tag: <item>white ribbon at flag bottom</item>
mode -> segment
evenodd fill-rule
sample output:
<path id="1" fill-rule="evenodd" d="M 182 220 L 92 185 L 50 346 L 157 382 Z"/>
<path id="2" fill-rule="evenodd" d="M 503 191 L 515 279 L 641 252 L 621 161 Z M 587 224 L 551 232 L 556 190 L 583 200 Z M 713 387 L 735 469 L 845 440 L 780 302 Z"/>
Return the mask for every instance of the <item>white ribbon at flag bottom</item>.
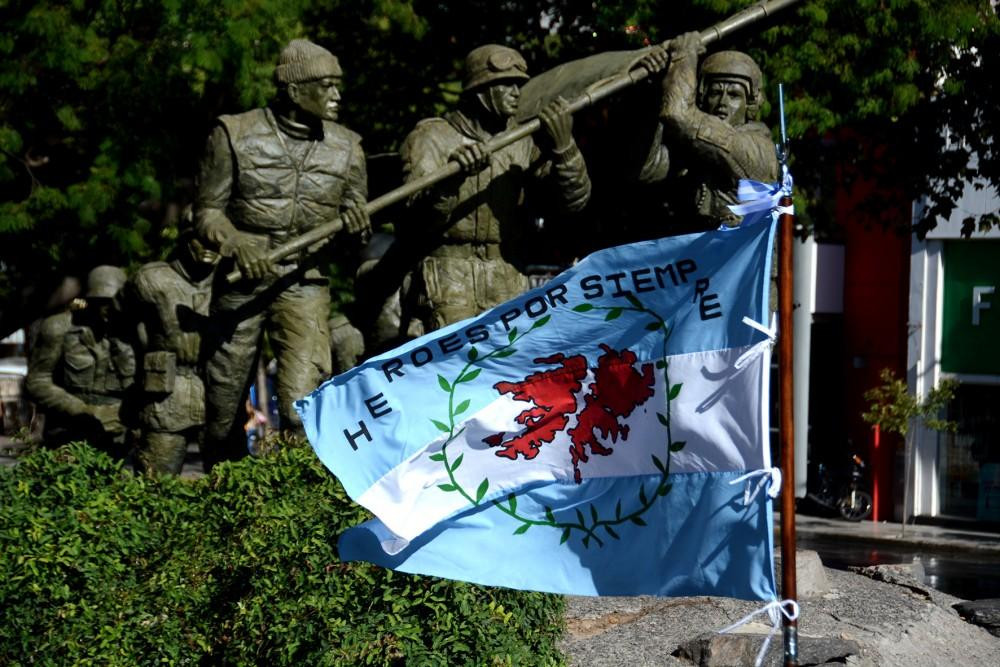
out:
<path id="1" fill-rule="evenodd" d="M 757 655 L 754 667 L 758 667 L 762 664 L 772 637 L 781 629 L 781 615 L 785 616 L 790 621 L 798 620 L 800 608 L 796 601 L 791 599 L 787 599 L 782 601 L 774 600 L 763 607 L 747 615 L 738 621 L 718 631 L 718 634 L 725 634 L 747 623 L 754 617 L 762 613 L 767 613 L 772 622 L 772 628 L 766 637 Z"/>
<path id="2" fill-rule="evenodd" d="M 756 483 L 748 483 L 745 488 L 744 495 L 744 506 L 749 506 L 757 496 L 763 488 L 767 485 L 767 495 L 774 500 L 780 492 L 782 477 L 781 470 L 776 467 L 770 467 L 749 472 L 729 482 L 731 486 L 758 477 L 760 477 Z"/>

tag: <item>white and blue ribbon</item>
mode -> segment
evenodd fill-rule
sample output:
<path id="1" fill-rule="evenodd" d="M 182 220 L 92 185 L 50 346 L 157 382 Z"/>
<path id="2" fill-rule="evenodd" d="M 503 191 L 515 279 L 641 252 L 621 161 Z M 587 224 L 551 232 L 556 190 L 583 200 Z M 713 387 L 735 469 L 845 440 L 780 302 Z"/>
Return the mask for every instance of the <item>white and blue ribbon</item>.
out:
<path id="1" fill-rule="evenodd" d="M 777 184 L 765 183 L 748 179 L 740 179 L 737 191 L 737 198 L 741 203 L 727 206 L 734 214 L 743 216 L 756 212 L 776 210 L 778 214 L 788 213 L 794 215 L 794 208 L 779 206 L 780 199 L 785 196 L 791 196 L 793 181 L 791 175 L 786 166 L 782 165 L 782 182 Z"/>

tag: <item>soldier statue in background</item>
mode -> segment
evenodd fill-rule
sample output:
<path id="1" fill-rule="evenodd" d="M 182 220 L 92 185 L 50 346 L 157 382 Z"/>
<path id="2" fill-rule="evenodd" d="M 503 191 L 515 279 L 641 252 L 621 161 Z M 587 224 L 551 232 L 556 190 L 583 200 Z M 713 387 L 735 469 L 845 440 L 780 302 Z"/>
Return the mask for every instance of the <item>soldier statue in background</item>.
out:
<path id="1" fill-rule="evenodd" d="M 657 46 L 642 61 L 650 71 L 659 71 L 670 61 L 663 83 L 661 115 L 663 144 L 654 147 L 640 177 L 646 182 L 666 181 L 673 217 L 670 233 L 691 232 L 739 224 L 741 218 L 729 210 L 728 205 L 737 203 L 737 189 L 740 178 L 770 183 L 779 180 L 780 169 L 769 127 L 757 120 L 762 99 L 762 73 L 752 58 L 742 52 L 724 51 L 711 54 L 702 61 L 699 79 L 698 58 L 704 51 L 699 33 L 688 33 L 671 40 L 668 52 Z"/>
<path id="2" fill-rule="evenodd" d="M 428 332 L 480 312 L 519 295 L 528 288 L 528 281 L 521 269 L 524 238 L 530 227 L 524 202 L 526 185 L 532 180 L 552 179 L 561 209 L 572 212 L 582 210 L 590 196 L 590 182 L 584 161 L 572 136 L 572 118 L 561 98 L 544 108 L 538 116 L 550 140 L 544 151 L 530 136 L 488 155 L 482 148 L 482 142 L 515 125 L 521 83 L 528 79 L 526 62 L 516 50 L 498 45 L 487 45 L 475 49 L 467 55 L 460 107 L 442 118 L 423 119 L 407 137 L 401 149 L 406 181 L 411 181 L 439 169 L 453 158 L 462 166 L 462 173 L 412 198 L 409 219 L 397 229 L 399 238 L 406 248 L 420 258 L 407 297 L 407 312 L 414 311 Z"/>
<path id="3" fill-rule="evenodd" d="M 365 355 L 364 337 L 361 331 L 353 325 L 346 315 L 336 312 L 329 320 L 331 354 L 332 358 L 332 374 L 336 375 L 346 372 L 358 364 Z"/>
<path id="4" fill-rule="evenodd" d="M 106 266 L 95 267 L 88 275 L 83 306 L 49 316 L 42 322 L 39 334 L 30 356 L 26 388 L 32 398 L 45 414 L 44 442 L 50 447 L 76 440 L 86 440 L 93 446 L 119 458 L 125 458 L 129 445 L 123 401 L 133 382 L 136 369 L 135 355 L 123 325 L 117 297 L 127 278 L 120 267 Z"/>
<path id="5" fill-rule="evenodd" d="M 367 195 L 366 169 L 360 136 L 337 123 L 342 72 L 337 58 L 324 48 L 305 40 L 294 40 L 281 52 L 274 76 L 280 92 L 272 106 L 221 118 L 210 136 L 200 170 L 194 217 L 201 240 L 238 266 L 244 279 L 229 287 L 218 281 L 211 308 L 213 330 L 206 363 L 207 417 L 205 463 L 245 455 L 244 404 L 254 374 L 264 329 L 277 362 L 276 390 L 282 427 L 301 432 L 301 424 L 292 403 L 314 389 L 331 371 L 329 320 L 330 296 L 326 277 L 318 270 L 318 257 L 302 260 L 298 254 L 273 263 L 266 252 L 290 238 L 340 216 L 347 233 L 364 237 L 370 225 L 364 207 Z"/>
<path id="6" fill-rule="evenodd" d="M 202 338 L 208 319 L 213 272 L 220 255 L 207 248 L 189 228 L 182 233 L 175 256 L 168 262 L 153 262 L 143 265 L 127 284 L 126 295 L 130 315 L 138 319 L 137 338 L 141 369 L 141 393 L 137 401 L 138 421 L 141 431 L 136 458 L 136 468 L 162 473 L 179 474 L 189 445 L 201 443 L 205 417 L 205 393 L 203 381 Z"/>
<path id="7" fill-rule="evenodd" d="M 364 351 L 366 357 L 375 356 L 424 334 L 422 321 L 415 319 L 403 320 L 402 303 L 403 297 L 410 289 L 412 275 L 408 272 L 398 273 L 400 268 L 408 268 L 400 257 L 402 253 L 393 235 L 381 232 L 373 234 L 362 252 L 355 278 L 355 300 L 352 306 L 354 317 L 364 337 Z"/>

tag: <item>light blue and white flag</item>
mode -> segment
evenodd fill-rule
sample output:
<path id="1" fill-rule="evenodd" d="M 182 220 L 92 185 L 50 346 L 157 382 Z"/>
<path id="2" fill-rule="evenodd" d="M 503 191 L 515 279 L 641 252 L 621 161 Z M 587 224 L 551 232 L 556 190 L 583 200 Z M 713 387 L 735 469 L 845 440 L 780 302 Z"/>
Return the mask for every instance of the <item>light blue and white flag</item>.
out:
<path id="1" fill-rule="evenodd" d="M 378 518 L 343 533 L 338 545 L 343 560 L 365 560 L 397 570 L 516 588 L 574 594 L 714 595 L 774 600 L 771 494 L 760 489 L 777 487 L 769 458 L 767 385 L 772 331 L 767 328 L 769 269 L 774 227 L 770 212 L 751 213 L 739 228 L 637 243 L 597 252 L 544 285 L 478 316 L 422 337 L 331 380 L 297 404 L 309 438 L 322 462 L 340 479 L 349 495 Z"/>

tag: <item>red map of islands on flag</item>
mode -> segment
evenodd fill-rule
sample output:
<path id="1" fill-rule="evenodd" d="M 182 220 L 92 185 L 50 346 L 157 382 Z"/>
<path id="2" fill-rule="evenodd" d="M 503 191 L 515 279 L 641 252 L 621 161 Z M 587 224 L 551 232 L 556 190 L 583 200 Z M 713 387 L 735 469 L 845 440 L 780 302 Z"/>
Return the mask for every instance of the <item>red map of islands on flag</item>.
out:
<path id="1" fill-rule="evenodd" d="M 583 407 L 577 415 L 577 424 L 566 432 L 572 442 L 569 448 L 576 482 L 580 484 L 582 477 L 579 464 L 589 461 L 587 450 L 593 455 L 610 456 L 615 450 L 601 443 L 609 438 L 613 443 L 627 440 L 630 427 L 619 422 L 654 395 L 654 377 L 652 364 L 643 364 L 640 370 L 635 369 L 636 355 L 628 349 L 617 351 L 604 344 L 599 344 L 603 352 L 594 371 L 594 381 L 588 385 Z M 506 433 L 501 432 L 482 439 L 487 445 L 501 448 L 495 455 L 516 461 L 519 454 L 526 460 L 535 458 L 543 444 L 551 443 L 557 435 L 565 429 L 577 409 L 577 398 L 588 371 L 586 356 L 581 355 L 567 356 L 559 354 L 533 359 L 536 364 L 558 365 L 554 368 L 534 373 L 517 382 L 498 382 L 493 387 L 501 394 L 511 394 L 514 400 L 533 404 L 514 418 L 516 422 L 525 426 L 524 431 L 505 440 Z"/>

